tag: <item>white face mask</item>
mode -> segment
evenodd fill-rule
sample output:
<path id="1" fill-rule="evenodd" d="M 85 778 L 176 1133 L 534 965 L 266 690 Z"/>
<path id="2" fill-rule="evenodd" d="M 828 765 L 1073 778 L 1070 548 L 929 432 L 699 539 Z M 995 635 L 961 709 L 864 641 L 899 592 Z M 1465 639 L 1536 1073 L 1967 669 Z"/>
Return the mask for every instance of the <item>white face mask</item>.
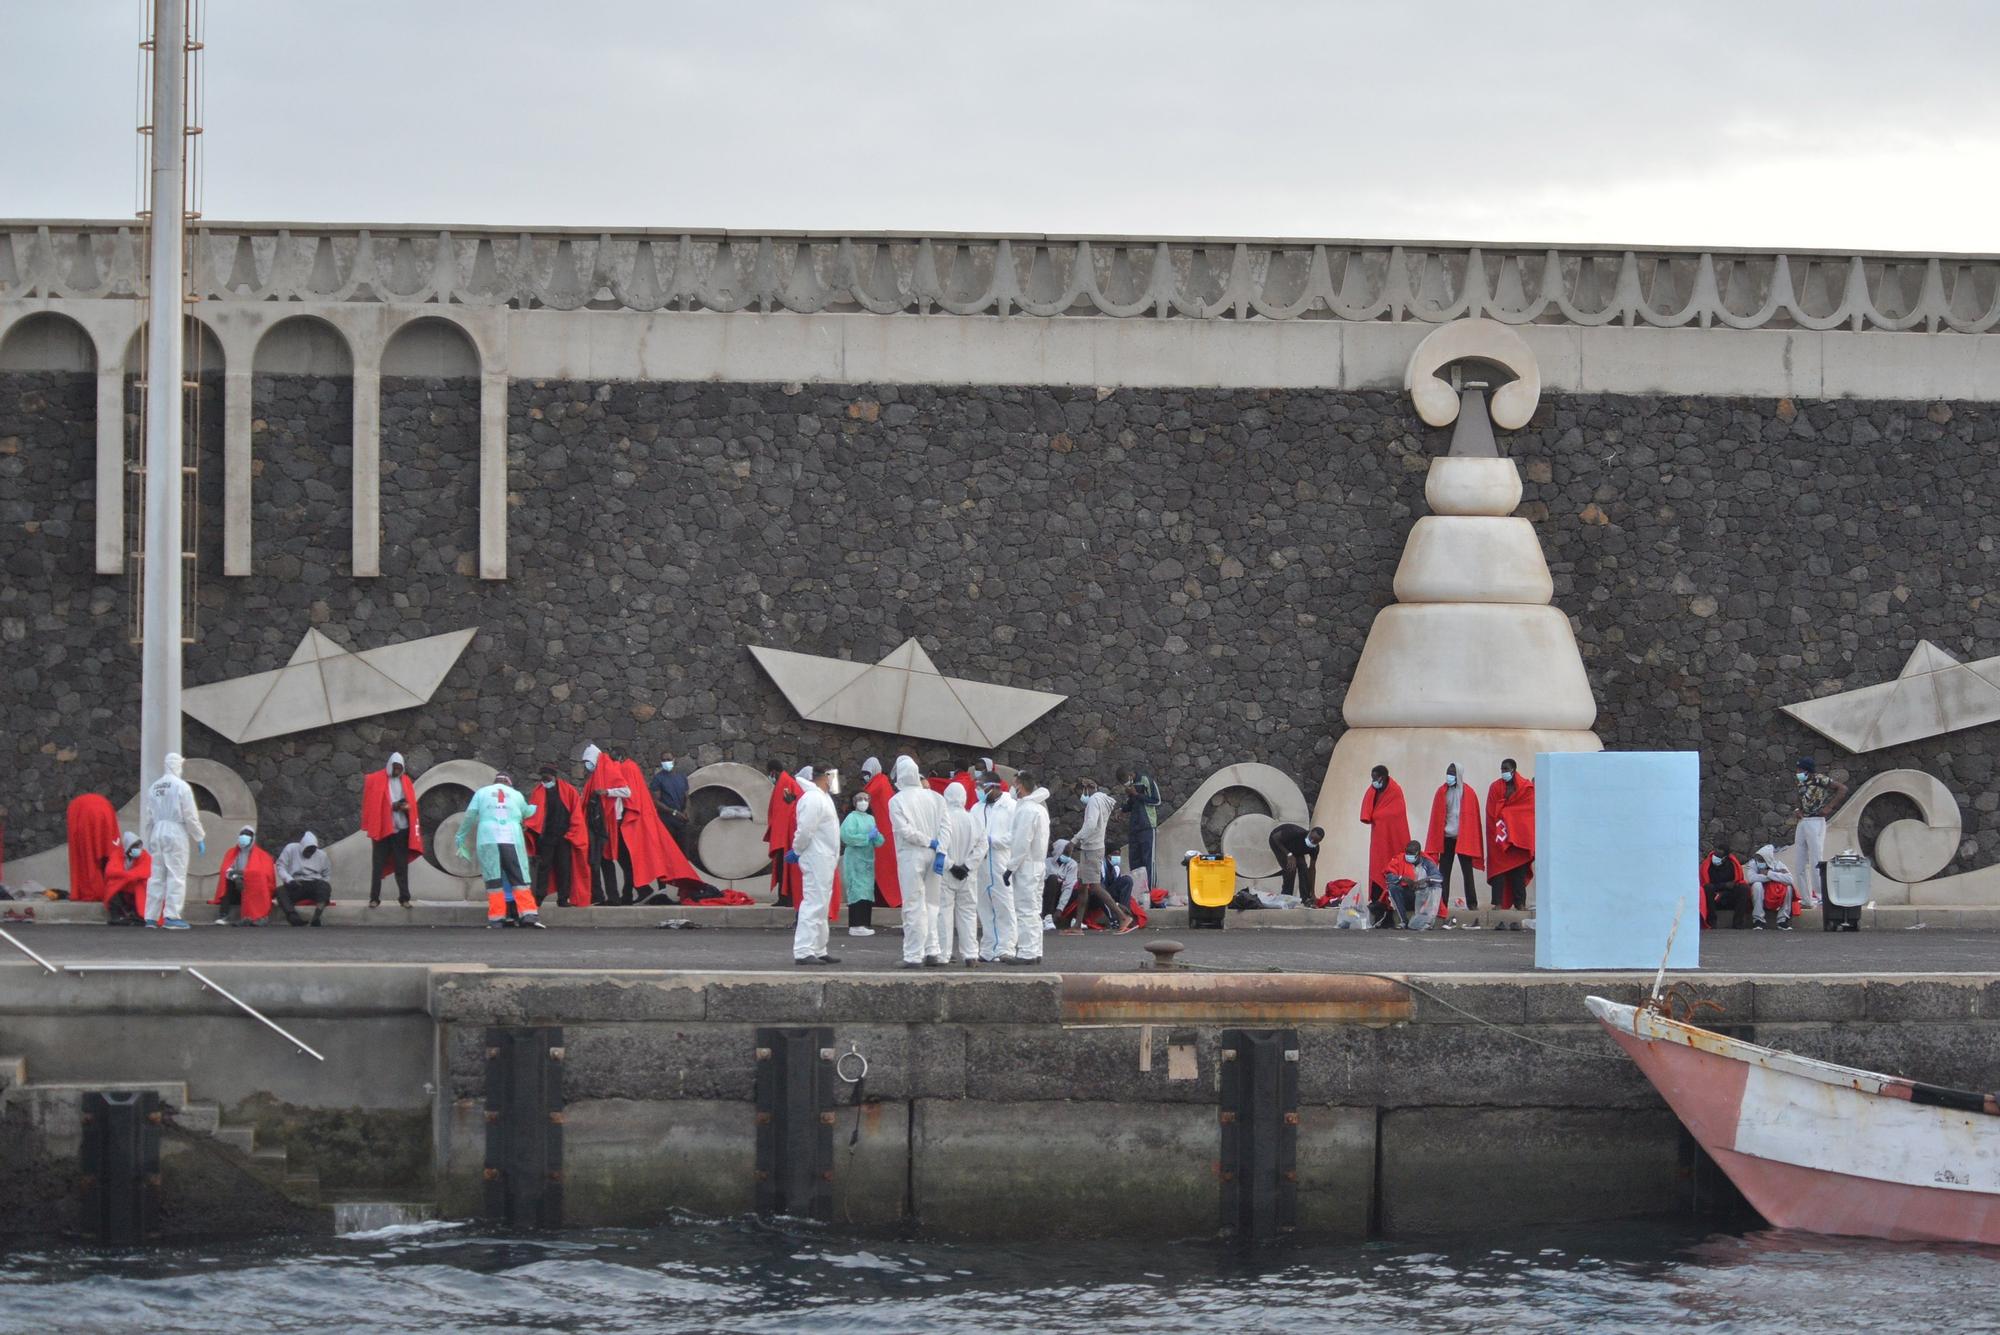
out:
<path id="1" fill-rule="evenodd" d="M 1459 781 L 1458 776 L 1454 773 L 1448 773 L 1445 777 L 1444 783 L 1448 786 L 1456 786 Z"/>
<path id="2" fill-rule="evenodd" d="M 594 772 L 596 765 L 595 759 L 584 762 L 584 766 L 587 774 Z"/>
<path id="3" fill-rule="evenodd" d="M 552 789 L 556 783 L 556 779 L 552 777 L 545 777 L 542 781 L 542 786 L 546 789 Z"/>
<path id="4" fill-rule="evenodd" d="M 870 810 L 870 804 L 866 801 L 861 801 L 856 803 L 855 808 L 856 812 L 866 813 Z"/>
<path id="5" fill-rule="evenodd" d="M 1375 790 L 1380 791 L 1384 789 L 1387 781 L 1383 779 L 1373 779 L 1370 786 Z"/>
<path id="6" fill-rule="evenodd" d="M 660 768 L 664 771 L 671 772 L 674 768 L 674 761 L 670 759 L 662 760 Z"/>
<path id="7" fill-rule="evenodd" d="M 1712 855 L 1710 859 L 1711 864 L 1718 866 L 1722 864 L 1723 858 L 1719 855 Z"/>
<path id="8" fill-rule="evenodd" d="M 1800 770 L 1796 774 L 1796 781 L 1801 784 L 1807 783 L 1809 777 L 1809 771 Z"/>
<path id="9" fill-rule="evenodd" d="M 244 849 L 248 849 L 253 843 L 253 836 L 248 834 L 239 835 L 237 842 L 239 846 Z"/>

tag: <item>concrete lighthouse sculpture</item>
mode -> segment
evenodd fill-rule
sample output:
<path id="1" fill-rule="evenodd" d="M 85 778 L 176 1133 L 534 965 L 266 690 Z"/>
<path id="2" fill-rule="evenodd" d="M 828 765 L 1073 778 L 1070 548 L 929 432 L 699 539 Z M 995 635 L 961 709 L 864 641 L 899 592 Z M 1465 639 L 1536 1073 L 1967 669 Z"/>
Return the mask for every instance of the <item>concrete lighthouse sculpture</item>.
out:
<path id="1" fill-rule="evenodd" d="M 1406 791 L 1412 834 L 1423 838 L 1434 792 L 1452 763 L 1482 799 L 1506 757 L 1532 779 L 1536 752 L 1601 750 L 1593 726 L 1597 709 L 1569 621 L 1554 605 L 1552 577 L 1530 520 L 1512 516 L 1523 495 L 1519 470 L 1497 450 L 1492 426 L 1515 430 L 1526 424 L 1540 396 L 1534 355 L 1515 331 L 1492 320 L 1472 319 L 1441 326 L 1415 349 L 1405 382 L 1421 417 L 1432 426 L 1454 425 L 1450 451 L 1430 463 L 1424 494 L 1432 514 L 1419 518 L 1409 535 L 1392 587 L 1397 601 L 1376 615 L 1342 710 L 1348 728 L 1334 747 L 1313 820 L 1327 831 L 1327 850 L 1319 865 L 1322 879 L 1367 877 L 1369 836 L 1357 818 L 1372 766 L 1384 764 Z M 1461 368 L 1462 389 L 1442 378 L 1455 364 Z"/>

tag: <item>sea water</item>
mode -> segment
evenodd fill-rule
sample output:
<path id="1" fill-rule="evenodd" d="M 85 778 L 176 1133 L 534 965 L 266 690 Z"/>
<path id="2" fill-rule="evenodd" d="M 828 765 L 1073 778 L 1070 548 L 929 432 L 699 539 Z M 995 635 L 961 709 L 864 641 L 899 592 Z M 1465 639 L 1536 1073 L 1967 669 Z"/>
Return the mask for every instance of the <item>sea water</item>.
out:
<path id="1" fill-rule="evenodd" d="M 1198 1332 L 1271 1331 L 1718 1330 L 1754 1335 L 1909 1328 L 1946 1332 L 2000 1331 L 2000 1251 L 1873 1243 L 1776 1232 L 1712 1233 L 1675 1225 L 1611 1225 L 1470 1239 L 1345 1245 L 1297 1241 L 1252 1250 L 1206 1241 L 1143 1245 L 1106 1238 L 1007 1246 L 894 1240 L 801 1223 L 685 1219 L 648 1231 L 600 1230 L 506 1237 L 469 1224 L 406 1223 L 321 1241 L 277 1240 L 116 1252 L 76 1249 L 13 1250 L 0 1258 L 0 1331 L 318 1331 L 867 1332 Z"/>

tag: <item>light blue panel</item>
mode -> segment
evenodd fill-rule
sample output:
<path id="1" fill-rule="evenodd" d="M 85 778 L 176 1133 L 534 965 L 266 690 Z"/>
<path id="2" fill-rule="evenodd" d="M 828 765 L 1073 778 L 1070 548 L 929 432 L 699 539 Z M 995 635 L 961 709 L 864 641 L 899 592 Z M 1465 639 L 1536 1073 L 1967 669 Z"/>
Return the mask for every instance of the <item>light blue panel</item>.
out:
<path id="1" fill-rule="evenodd" d="M 1536 759 L 1536 966 L 1549 969 L 1654 969 L 1659 967 L 1678 906 L 1684 905 L 1668 965 L 1679 970 L 1698 968 L 1700 925 L 1696 871 L 1699 859 L 1699 757 L 1695 752 L 1615 752 L 1539 754 Z"/>

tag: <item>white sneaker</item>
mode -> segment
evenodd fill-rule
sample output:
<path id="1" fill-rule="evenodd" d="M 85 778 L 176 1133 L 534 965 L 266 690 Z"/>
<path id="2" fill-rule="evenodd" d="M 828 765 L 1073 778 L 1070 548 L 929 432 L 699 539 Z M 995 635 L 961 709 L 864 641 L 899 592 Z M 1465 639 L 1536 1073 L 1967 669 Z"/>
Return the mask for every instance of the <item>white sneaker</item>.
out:
<path id="1" fill-rule="evenodd" d="M 875 934 L 873 929 L 868 927 L 851 927 L 847 929 L 847 934 L 851 937 L 869 937 Z"/>
<path id="2" fill-rule="evenodd" d="M 1056 930 L 1056 924 L 1053 916 L 1045 916 L 1043 920 L 1043 928 L 1044 932 L 1051 932 Z"/>

